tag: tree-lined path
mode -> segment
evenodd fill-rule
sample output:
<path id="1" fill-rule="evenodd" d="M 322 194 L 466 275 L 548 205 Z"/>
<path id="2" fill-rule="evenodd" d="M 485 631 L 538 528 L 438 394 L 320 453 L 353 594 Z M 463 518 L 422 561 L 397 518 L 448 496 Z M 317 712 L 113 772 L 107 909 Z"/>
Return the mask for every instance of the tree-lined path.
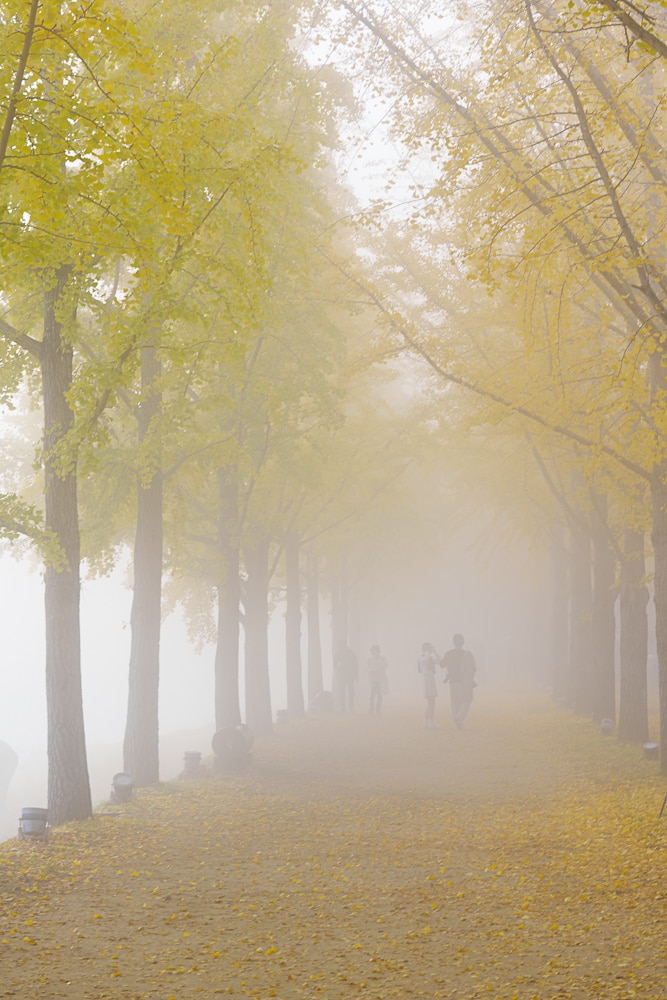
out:
<path id="1" fill-rule="evenodd" d="M 254 748 L 252 766 L 244 773 L 141 789 L 131 804 L 103 808 L 113 814 L 59 827 L 47 845 L 9 841 L 0 854 L 1 918 L 0 995 L 20 998 L 157 1000 L 222 995 L 259 998 L 425 997 L 541 1000 L 628 997 L 663 1000 L 667 978 L 663 925 L 667 890 L 664 879 L 667 819 L 657 819 L 664 789 L 657 763 L 599 733 L 591 723 L 562 711 L 540 695 L 499 705 L 481 694 L 465 732 L 458 733 L 441 717 L 439 730 L 421 731 L 418 706 L 381 717 L 314 715 L 284 726 Z"/>

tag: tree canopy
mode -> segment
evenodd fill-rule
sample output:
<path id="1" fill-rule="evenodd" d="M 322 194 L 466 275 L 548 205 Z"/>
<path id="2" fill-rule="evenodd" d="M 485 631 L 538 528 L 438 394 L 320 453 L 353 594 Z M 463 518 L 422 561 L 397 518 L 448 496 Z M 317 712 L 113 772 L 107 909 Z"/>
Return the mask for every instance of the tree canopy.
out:
<path id="1" fill-rule="evenodd" d="M 270 728 L 266 631 L 272 605 L 283 584 L 300 592 L 299 559 L 323 560 L 336 631 L 347 630 L 349 590 L 380 587 L 388 537 L 418 552 L 481 505 L 499 530 L 548 549 L 556 527 L 565 526 L 587 567 L 603 658 L 583 686 L 568 673 L 574 708 L 613 715 L 613 597 L 628 546 L 636 556 L 639 536 L 651 530 L 663 731 L 667 734 L 667 283 L 665 275 L 665 11 L 659 2 L 535 0 L 395 6 L 346 0 L 322 9 L 308 3 L 155 4 L 146 0 L 96 0 L 86 5 L 33 0 L 0 6 L 0 401 L 7 407 L 29 398 L 44 417 L 40 438 L 31 427 L 39 476 L 4 474 L 0 496 L 0 532 L 5 539 L 32 538 L 45 562 L 51 808 L 56 822 L 89 814 L 80 678 L 78 602 L 81 557 L 103 572 L 133 543 L 135 567 L 131 685 L 127 766 L 156 781 L 157 769 L 135 745 L 138 728 L 149 729 L 156 753 L 160 608 L 177 601 L 187 608 L 194 640 L 216 639 L 216 722 L 234 727 L 244 714 L 239 701 L 239 628 L 245 629 L 246 714 Z M 351 188 L 349 162 L 372 142 L 377 127 L 396 154 L 369 167 L 372 191 Z M 573 644 L 589 612 L 572 597 L 569 633 Z"/>

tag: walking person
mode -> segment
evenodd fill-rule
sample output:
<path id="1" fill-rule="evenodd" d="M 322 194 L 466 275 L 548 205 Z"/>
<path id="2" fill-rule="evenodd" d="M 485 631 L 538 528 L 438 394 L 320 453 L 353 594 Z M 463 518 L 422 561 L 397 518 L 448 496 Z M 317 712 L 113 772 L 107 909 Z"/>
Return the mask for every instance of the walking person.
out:
<path id="1" fill-rule="evenodd" d="M 439 658 L 433 646 L 429 641 L 422 644 L 422 650 L 418 658 L 418 669 L 422 677 L 423 691 L 426 703 L 423 728 L 428 729 L 434 728 L 434 716 L 437 693 L 435 678 L 435 673 Z"/>
<path id="2" fill-rule="evenodd" d="M 453 648 L 447 651 L 442 659 L 441 664 L 445 671 L 444 683 L 449 683 L 452 718 L 457 728 L 461 729 L 470 709 L 473 699 L 473 691 L 476 686 L 475 679 L 476 666 L 473 654 L 468 650 L 464 649 L 464 635 L 456 634 L 452 638 Z"/>
<path id="3" fill-rule="evenodd" d="M 387 687 L 387 682 L 386 669 L 387 665 L 385 657 L 381 653 L 379 645 L 373 645 L 370 650 L 370 657 L 367 663 L 367 671 L 370 684 L 370 691 L 369 714 L 380 714 L 384 694 Z"/>
<path id="4" fill-rule="evenodd" d="M 357 656 L 342 638 L 337 643 L 334 654 L 333 665 L 334 687 L 340 712 L 353 711 L 354 705 L 354 691 L 359 672 Z"/>

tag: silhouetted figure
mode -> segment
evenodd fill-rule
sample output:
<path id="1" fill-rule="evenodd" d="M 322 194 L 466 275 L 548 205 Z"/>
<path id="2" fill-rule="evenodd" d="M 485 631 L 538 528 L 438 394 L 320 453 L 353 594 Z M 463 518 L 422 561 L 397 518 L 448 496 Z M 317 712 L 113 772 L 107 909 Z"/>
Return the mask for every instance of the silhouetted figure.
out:
<path id="1" fill-rule="evenodd" d="M 451 703 L 452 718 L 457 728 L 461 729 L 470 709 L 473 698 L 473 690 L 476 686 L 474 678 L 476 670 L 475 660 L 472 653 L 464 648 L 464 636 L 456 633 L 452 638 L 453 648 L 446 652 L 441 661 L 441 666 L 445 669 L 446 675 L 443 682 L 449 683 Z"/>
<path id="2" fill-rule="evenodd" d="M 423 728 L 429 729 L 434 727 L 434 721 L 435 703 L 437 696 L 435 673 L 439 658 L 433 646 L 429 641 L 422 644 L 422 651 L 418 658 L 418 669 L 422 677 L 423 691 L 426 703 Z"/>
<path id="3" fill-rule="evenodd" d="M 387 682 L 386 669 L 387 665 L 385 657 L 381 655 L 380 647 L 377 645 L 372 645 L 370 652 L 370 657 L 367 663 L 367 671 L 370 684 L 370 695 L 369 710 L 370 714 L 380 714 L 384 694 L 387 688 Z"/>
<path id="4" fill-rule="evenodd" d="M 357 657 L 344 640 L 339 640 L 334 651 L 333 668 L 334 689 L 340 711 L 353 711 L 354 705 L 354 691 L 359 671 Z"/>

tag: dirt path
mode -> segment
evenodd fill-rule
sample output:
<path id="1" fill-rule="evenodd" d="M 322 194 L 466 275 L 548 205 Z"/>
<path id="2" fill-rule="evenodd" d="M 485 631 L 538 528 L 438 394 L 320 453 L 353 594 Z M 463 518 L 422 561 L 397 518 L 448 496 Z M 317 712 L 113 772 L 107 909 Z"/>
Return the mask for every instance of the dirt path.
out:
<path id="1" fill-rule="evenodd" d="M 421 730 L 414 713 L 380 718 L 317 716 L 277 728 L 272 740 L 255 746 L 251 768 L 241 774 L 163 785 L 108 815 L 56 831 L 48 846 L 12 842 L 0 857 L 1 916 L 0 997 L 160 1000 L 216 996 L 387 1000 L 402 997 L 540 1000 L 638 997 L 662 1000 L 667 996 L 667 949 L 664 942 L 666 826 L 656 820 L 663 792 L 656 765 L 538 697 L 519 706 L 477 706 L 466 730 Z"/>

